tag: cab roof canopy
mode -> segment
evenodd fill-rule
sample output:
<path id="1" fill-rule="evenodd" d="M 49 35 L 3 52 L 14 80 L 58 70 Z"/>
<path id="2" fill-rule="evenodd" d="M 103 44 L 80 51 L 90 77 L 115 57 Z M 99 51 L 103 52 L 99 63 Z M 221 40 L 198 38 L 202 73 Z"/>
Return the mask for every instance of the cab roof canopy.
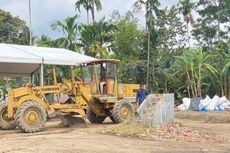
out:
<path id="1" fill-rule="evenodd" d="M 119 60 L 115 59 L 97 59 L 93 60 L 86 61 L 80 62 L 75 63 L 77 64 L 94 64 L 95 63 L 96 64 L 105 63 L 109 62 L 107 63 L 115 63 L 116 64 L 120 62 Z"/>
<path id="2" fill-rule="evenodd" d="M 38 68 L 39 70 L 40 65 L 46 64 L 53 65 L 77 65 L 77 63 L 80 63 L 95 60 L 95 58 L 94 58 L 71 51 L 66 49 L 56 48 L 48 48 L 44 47 L 26 46 L 20 45 L 6 44 L 0 43 L 0 75 L 17 75 L 15 74 L 23 75 L 27 75 L 31 74 L 37 70 Z"/>

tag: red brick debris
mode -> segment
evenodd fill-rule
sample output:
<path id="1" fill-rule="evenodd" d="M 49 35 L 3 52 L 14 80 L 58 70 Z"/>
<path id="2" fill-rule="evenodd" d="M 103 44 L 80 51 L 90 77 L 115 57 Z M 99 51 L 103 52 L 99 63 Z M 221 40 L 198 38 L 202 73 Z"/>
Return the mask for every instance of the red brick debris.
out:
<path id="1" fill-rule="evenodd" d="M 204 142 L 214 143 L 219 142 L 223 142 L 226 140 L 222 137 L 215 136 L 213 135 L 203 134 L 201 133 L 197 130 L 191 129 L 193 128 L 183 126 L 179 124 L 171 124 L 169 125 L 165 125 L 158 128 L 151 129 L 151 131 L 150 133 L 152 137 L 159 137 L 163 139 L 173 139 L 179 141 L 197 142 Z"/>

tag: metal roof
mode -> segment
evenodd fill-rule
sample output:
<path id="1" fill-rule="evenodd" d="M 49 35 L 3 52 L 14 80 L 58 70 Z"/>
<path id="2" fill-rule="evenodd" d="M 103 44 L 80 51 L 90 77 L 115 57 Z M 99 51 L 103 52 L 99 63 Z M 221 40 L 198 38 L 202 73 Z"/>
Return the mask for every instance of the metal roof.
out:
<path id="1" fill-rule="evenodd" d="M 6 44 L 0 43 L 0 74 L 5 74 L 3 75 L 12 74 L 30 74 L 40 67 L 40 64 L 61 65 L 75 65 L 78 63 L 80 63 L 88 61 L 95 60 L 95 58 L 80 54 L 66 49 L 58 48 L 37 47 L 33 46 L 26 46 L 20 45 Z"/>

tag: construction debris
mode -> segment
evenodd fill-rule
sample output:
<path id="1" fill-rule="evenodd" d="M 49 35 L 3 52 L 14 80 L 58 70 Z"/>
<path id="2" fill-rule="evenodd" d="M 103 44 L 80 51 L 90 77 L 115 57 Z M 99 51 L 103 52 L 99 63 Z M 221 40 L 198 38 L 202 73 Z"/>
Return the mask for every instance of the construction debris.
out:
<path id="1" fill-rule="evenodd" d="M 204 134 L 196 130 L 189 127 L 182 126 L 181 124 L 177 123 L 172 123 L 174 124 L 163 125 L 157 128 L 149 128 L 141 125 L 135 124 L 126 124 L 116 125 L 108 128 L 103 131 L 104 134 L 110 134 L 120 136 L 129 137 L 133 137 L 147 139 L 156 140 L 167 139 L 179 141 L 195 142 L 210 143 L 222 142 L 226 140 L 222 137 L 213 136 L 206 134 Z"/>
<path id="2" fill-rule="evenodd" d="M 170 125 L 162 126 L 159 128 L 153 129 L 153 135 L 155 135 L 161 138 L 167 139 L 165 138 L 171 139 L 175 139 L 179 141 L 182 140 L 182 141 L 197 142 L 212 142 L 210 143 L 220 142 L 224 140 L 223 138 L 219 138 L 214 136 L 212 136 L 205 134 L 200 133 L 198 130 L 195 130 L 189 127 L 186 127 L 179 124 L 172 124 Z"/>

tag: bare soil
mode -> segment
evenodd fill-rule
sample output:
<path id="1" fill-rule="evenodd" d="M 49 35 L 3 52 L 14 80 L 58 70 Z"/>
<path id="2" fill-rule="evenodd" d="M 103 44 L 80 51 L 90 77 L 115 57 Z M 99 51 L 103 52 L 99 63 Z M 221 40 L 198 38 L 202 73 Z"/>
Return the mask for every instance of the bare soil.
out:
<path id="1" fill-rule="evenodd" d="M 168 139 L 146 139 L 138 137 L 132 137 L 118 136 L 106 134 L 102 131 L 114 126 L 108 118 L 104 124 L 91 124 L 87 122 L 87 126 L 77 126 L 69 128 L 65 128 L 56 120 L 47 122 L 45 129 L 43 131 L 36 133 L 22 133 L 19 129 L 8 131 L 0 130 L 0 153 L 79 153 L 102 153 L 129 153 L 127 152 L 136 153 L 149 153 L 162 152 L 166 153 L 195 152 L 230 152 L 230 122 L 226 121 L 221 123 L 202 121 L 201 119 L 197 119 L 197 112 L 189 112 L 189 117 L 178 117 L 178 111 L 176 122 L 199 131 L 204 134 L 225 138 L 223 142 L 196 142 L 180 141 Z M 223 117 L 230 118 L 230 114 L 229 114 Z M 204 114 L 199 113 L 202 117 Z M 183 116 L 180 113 L 179 116 Z M 221 112 L 219 115 L 222 116 Z M 190 116 L 194 115 L 194 117 Z"/>
<path id="2" fill-rule="evenodd" d="M 202 112 L 186 111 L 179 111 L 177 112 L 176 113 L 176 118 L 179 119 L 187 119 L 201 121 L 212 123 L 230 123 L 230 112 L 223 112 L 219 111 L 221 112 L 216 111 Z"/>

